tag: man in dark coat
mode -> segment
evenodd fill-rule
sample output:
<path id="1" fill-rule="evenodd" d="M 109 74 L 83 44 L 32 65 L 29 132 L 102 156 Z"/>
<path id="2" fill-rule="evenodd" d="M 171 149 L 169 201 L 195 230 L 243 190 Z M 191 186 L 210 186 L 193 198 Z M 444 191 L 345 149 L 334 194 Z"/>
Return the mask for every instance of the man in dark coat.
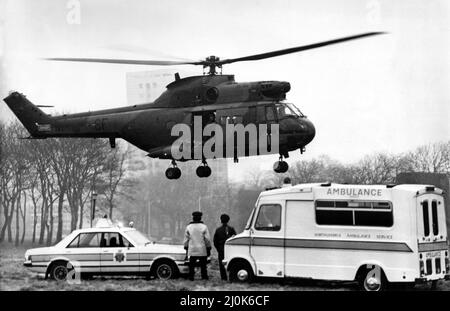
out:
<path id="1" fill-rule="evenodd" d="M 226 270 L 222 262 L 224 258 L 224 248 L 226 240 L 232 236 L 236 235 L 235 229 L 227 224 L 231 218 L 226 214 L 222 214 L 220 217 L 222 225 L 216 229 L 213 240 L 216 250 L 217 248 L 220 271 L 221 276 L 222 280 L 227 280 L 227 275 Z"/>

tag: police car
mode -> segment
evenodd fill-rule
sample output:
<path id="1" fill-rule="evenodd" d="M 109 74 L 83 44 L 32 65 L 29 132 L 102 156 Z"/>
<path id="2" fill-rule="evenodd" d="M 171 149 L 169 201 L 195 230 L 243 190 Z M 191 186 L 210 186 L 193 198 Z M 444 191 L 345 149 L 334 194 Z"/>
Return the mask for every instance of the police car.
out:
<path id="1" fill-rule="evenodd" d="M 35 248 L 26 251 L 24 266 L 34 272 L 41 273 L 56 280 L 64 280 L 87 274 L 88 275 L 108 274 L 143 275 L 164 279 L 174 278 L 181 274 L 188 274 L 188 266 L 186 262 L 186 252 L 181 245 L 158 244 L 151 241 L 144 235 L 134 228 L 116 226 L 106 219 L 100 219 L 95 227 L 76 230 L 52 247 Z"/>

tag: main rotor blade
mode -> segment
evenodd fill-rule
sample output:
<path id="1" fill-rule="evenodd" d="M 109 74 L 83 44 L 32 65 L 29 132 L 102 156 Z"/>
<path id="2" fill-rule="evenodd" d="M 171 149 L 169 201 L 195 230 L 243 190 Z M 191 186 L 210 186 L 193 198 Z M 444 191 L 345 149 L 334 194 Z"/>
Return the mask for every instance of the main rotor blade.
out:
<path id="1" fill-rule="evenodd" d="M 111 50 L 115 50 L 119 51 L 130 52 L 136 54 L 136 53 L 150 55 L 148 56 L 154 57 L 177 61 L 194 62 L 196 62 L 194 60 L 185 58 L 178 57 L 173 55 L 169 54 L 156 50 L 155 50 L 142 46 L 127 44 L 116 44 L 112 45 L 104 46 L 104 48 Z"/>
<path id="2" fill-rule="evenodd" d="M 252 55 L 238 58 L 228 59 L 222 60 L 217 63 L 219 64 L 225 64 L 237 62 L 242 61 L 250 61 L 257 60 L 279 56 L 292 53 L 313 49 L 325 46 L 339 43 L 347 41 L 354 40 L 370 36 L 385 34 L 385 32 L 368 32 L 370 33 L 365 33 L 347 37 L 340 38 L 332 40 L 317 43 L 301 46 L 280 50 L 259 54 Z"/>
<path id="3" fill-rule="evenodd" d="M 119 59 L 111 59 L 89 58 L 44 58 L 45 60 L 58 61 L 84 62 L 101 63 L 127 64 L 138 65 L 160 65 L 164 66 L 169 65 L 185 65 L 183 64 L 200 65 L 204 62 L 181 61 L 172 61 L 150 60 L 141 60 Z"/>

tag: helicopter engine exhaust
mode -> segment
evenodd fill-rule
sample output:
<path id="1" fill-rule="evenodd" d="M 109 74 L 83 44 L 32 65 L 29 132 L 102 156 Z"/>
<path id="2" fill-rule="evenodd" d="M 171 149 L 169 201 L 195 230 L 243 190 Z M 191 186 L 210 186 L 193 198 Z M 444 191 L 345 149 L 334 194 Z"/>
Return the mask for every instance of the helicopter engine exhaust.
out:
<path id="1" fill-rule="evenodd" d="M 289 92 L 291 87 L 289 82 L 282 82 L 273 81 L 269 82 L 262 82 L 261 85 L 261 92 L 264 96 L 275 99 L 284 98 L 286 93 Z"/>

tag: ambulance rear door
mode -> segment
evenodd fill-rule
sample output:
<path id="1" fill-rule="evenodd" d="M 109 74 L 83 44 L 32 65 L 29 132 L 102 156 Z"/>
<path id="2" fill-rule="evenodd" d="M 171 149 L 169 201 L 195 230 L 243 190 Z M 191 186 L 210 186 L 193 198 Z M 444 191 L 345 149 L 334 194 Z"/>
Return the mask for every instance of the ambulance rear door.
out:
<path id="1" fill-rule="evenodd" d="M 425 277 L 430 280 L 441 278 L 446 272 L 446 263 L 448 259 L 447 230 L 446 225 L 445 209 L 443 196 L 432 192 L 427 192 L 417 196 L 417 229 L 418 247 L 420 263 L 420 269 L 421 277 Z"/>

